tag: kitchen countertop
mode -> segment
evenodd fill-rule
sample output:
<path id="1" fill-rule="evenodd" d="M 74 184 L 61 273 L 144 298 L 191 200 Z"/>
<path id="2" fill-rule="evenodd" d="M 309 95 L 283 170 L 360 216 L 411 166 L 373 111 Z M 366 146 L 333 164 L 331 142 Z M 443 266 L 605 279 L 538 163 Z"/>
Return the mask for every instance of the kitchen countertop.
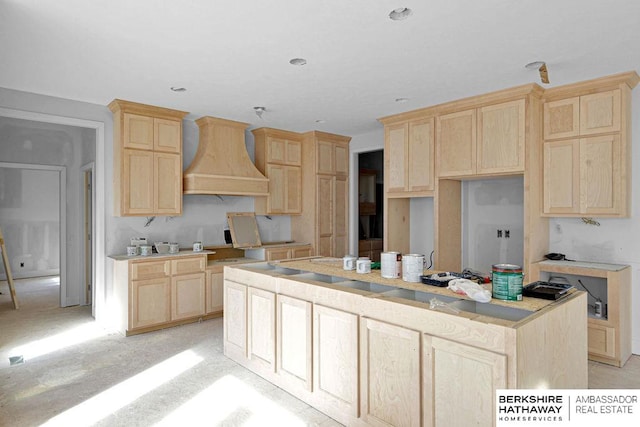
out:
<path id="1" fill-rule="evenodd" d="M 362 274 L 355 271 L 343 270 L 342 258 L 311 258 L 313 259 L 272 261 L 268 263 L 275 265 L 279 265 L 283 267 L 339 277 L 343 277 L 347 279 L 392 286 L 398 288 L 425 292 L 463 299 L 472 299 L 465 295 L 461 295 L 453 292 L 446 287 L 440 287 L 428 285 L 421 283 L 406 282 L 401 279 L 382 278 L 380 270 L 373 270 L 369 273 Z M 492 304 L 521 309 L 534 312 L 542 309 L 554 303 L 563 301 L 563 298 L 556 301 L 527 297 L 523 297 L 522 301 L 509 301 L 492 298 L 490 302 Z M 424 275 L 438 273 L 437 271 L 425 270 Z M 491 284 L 486 284 L 488 289 L 491 290 Z"/>
<path id="2" fill-rule="evenodd" d="M 154 253 L 150 255 L 146 256 L 138 255 L 134 256 L 120 255 L 110 255 L 107 257 L 118 261 L 127 260 L 139 260 L 158 259 L 170 257 L 176 257 L 198 255 L 204 255 L 215 254 L 215 251 L 205 250 L 201 251 L 185 250 L 181 250 L 177 253 L 172 253 L 162 254 Z"/>

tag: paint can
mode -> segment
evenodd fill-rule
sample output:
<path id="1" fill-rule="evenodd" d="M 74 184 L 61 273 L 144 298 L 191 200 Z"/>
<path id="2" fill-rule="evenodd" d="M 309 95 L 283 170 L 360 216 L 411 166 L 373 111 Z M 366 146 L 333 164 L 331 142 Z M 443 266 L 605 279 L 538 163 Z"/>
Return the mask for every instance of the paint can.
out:
<path id="1" fill-rule="evenodd" d="M 425 259 L 424 255 L 418 254 L 408 254 L 402 256 L 402 277 L 403 281 L 418 283 L 421 282 L 421 277 L 424 271 L 424 263 Z"/>
<path id="2" fill-rule="evenodd" d="M 381 255 L 381 277 L 386 278 L 399 279 L 402 274 L 402 257 L 401 253 L 397 252 L 382 252 Z"/>
<path id="3" fill-rule="evenodd" d="M 371 262 L 369 258 L 365 257 L 362 257 L 357 260 L 356 265 L 356 272 L 362 274 L 370 273 L 371 271 Z"/>
<path id="4" fill-rule="evenodd" d="M 356 265 L 357 257 L 353 255 L 347 255 L 343 257 L 343 269 L 346 270 L 354 270 L 356 269 Z"/>
<path id="5" fill-rule="evenodd" d="M 193 243 L 193 250 L 194 252 L 198 252 L 203 251 L 203 246 L 202 242 L 198 241 L 197 241 Z"/>
<path id="6" fill-rule="evenodd" d="M 497 299 L 509 301 L 522 301 L 523 278 L 522 267 L 514 264 L 496 264 L 492 266 L 492 296 Z"/>
<path id="7" fill-rule="evenodd" d="M 138 253 L 138 247 L 136 246 L 127 246 L 127 256 L 136 256 Z"/>
<path id="8" fill-rule="evenodd" d="M 150 256 L 152 253 L 152 246 L 148 245 L 140 245 L 140 255 L 145 256 Z"/>

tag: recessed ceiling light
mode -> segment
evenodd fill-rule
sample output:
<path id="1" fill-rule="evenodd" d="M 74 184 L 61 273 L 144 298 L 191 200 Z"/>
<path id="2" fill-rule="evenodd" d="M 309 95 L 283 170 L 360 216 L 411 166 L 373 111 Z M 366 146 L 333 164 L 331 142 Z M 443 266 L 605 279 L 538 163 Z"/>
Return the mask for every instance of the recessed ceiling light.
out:
<path id="1" fill-rule="evenodd" d="M 257 114 L 258 118 L 263 119 L 262 115 L 266 110 L 266 108 L 262 106 L 256 106 L 252 108 L 254 109 L 256 116 Z"/>
<path id="2" fill-rule="evenodd" d="M 187 89 L 184 87 L 174 87 L 176 86 L 169 88 L 172 90 L 170 91 L 179 92 L 185 92 Z"/>
<path id="3" fill-rule="evenodd" d="M 289 62 L 291 65 L 300 66 L 306 65 L 307 62 L 306 59 L 302 58 L 294 58 L 289 61 Z"/>
<path id="4" fill-rule="evenodd" d="M 395 9 L 389 13 L 389 18 L 396 21 L 399 20 L 403 20 L 407 18 L 412 14 L 412 10 L 408 8 L 404 7 L 405 8 L 399 8 Z"/>
<path id="5" fill-rule="evenodd" d="M 321 124 L 326 123 L 326 120 L 322 119 L 319 119 L 314 122 Z"/>
<path id="6" fill-rule="evenodd" d="M 409 101 L 409 98 L 399 97 L 401 98 L 396 98 L 395 101 L 396 102 L 400 103 L 404 103 Z"/>

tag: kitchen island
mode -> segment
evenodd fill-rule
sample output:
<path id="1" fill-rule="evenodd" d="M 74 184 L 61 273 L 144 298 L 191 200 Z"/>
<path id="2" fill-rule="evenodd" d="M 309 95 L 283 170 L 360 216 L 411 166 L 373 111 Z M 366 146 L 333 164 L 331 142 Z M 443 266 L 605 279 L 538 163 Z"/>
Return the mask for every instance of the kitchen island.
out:
<path id="1" fill-rule="evenodd" d="M 495 390 L 506 388 L 587 388 L 587 362 L 586 293 L 575 291 L 556 302 L 529 298 L 514 302 L 493 300 L 484 305 L 442 288 L 381 277 L 379 271 L 363 274 L 342 270 L 342 259 L 314 258 L 310 259 L 224 266 L 224 354 L 345 425 L 491 426 L 495 424 Z M 447 306 L 431 308 L 433 298 Z"/>

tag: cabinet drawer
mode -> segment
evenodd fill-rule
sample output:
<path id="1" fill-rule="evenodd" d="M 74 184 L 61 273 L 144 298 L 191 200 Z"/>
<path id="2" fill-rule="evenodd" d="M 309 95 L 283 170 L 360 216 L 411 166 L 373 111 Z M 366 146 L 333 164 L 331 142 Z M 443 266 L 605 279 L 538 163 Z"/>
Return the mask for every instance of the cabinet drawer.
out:
<path id="1" fill-rule="evenodd" d="M 615 358 L 615 328 L 589 323 L 588 326 L 588 352 L 593 355 L 611 358 Z"/>
<path id="2" fill-rule="evenodd" d="M 135 262 L 131 263 L 131 280 L 139 280 L 169 276 L 171 273 L 169 260 L 165 260 L 163 261 L 153 261 Z"/>
<path id="3" fill-rule="evenodd" d="M 204 272 L 206 267 L 206 258 L 202 256 L 192 257 L 188 258 L 176 259 L 171 260 L 171 269 L 172 275 L 177 275 L 191 273 Z"/>

